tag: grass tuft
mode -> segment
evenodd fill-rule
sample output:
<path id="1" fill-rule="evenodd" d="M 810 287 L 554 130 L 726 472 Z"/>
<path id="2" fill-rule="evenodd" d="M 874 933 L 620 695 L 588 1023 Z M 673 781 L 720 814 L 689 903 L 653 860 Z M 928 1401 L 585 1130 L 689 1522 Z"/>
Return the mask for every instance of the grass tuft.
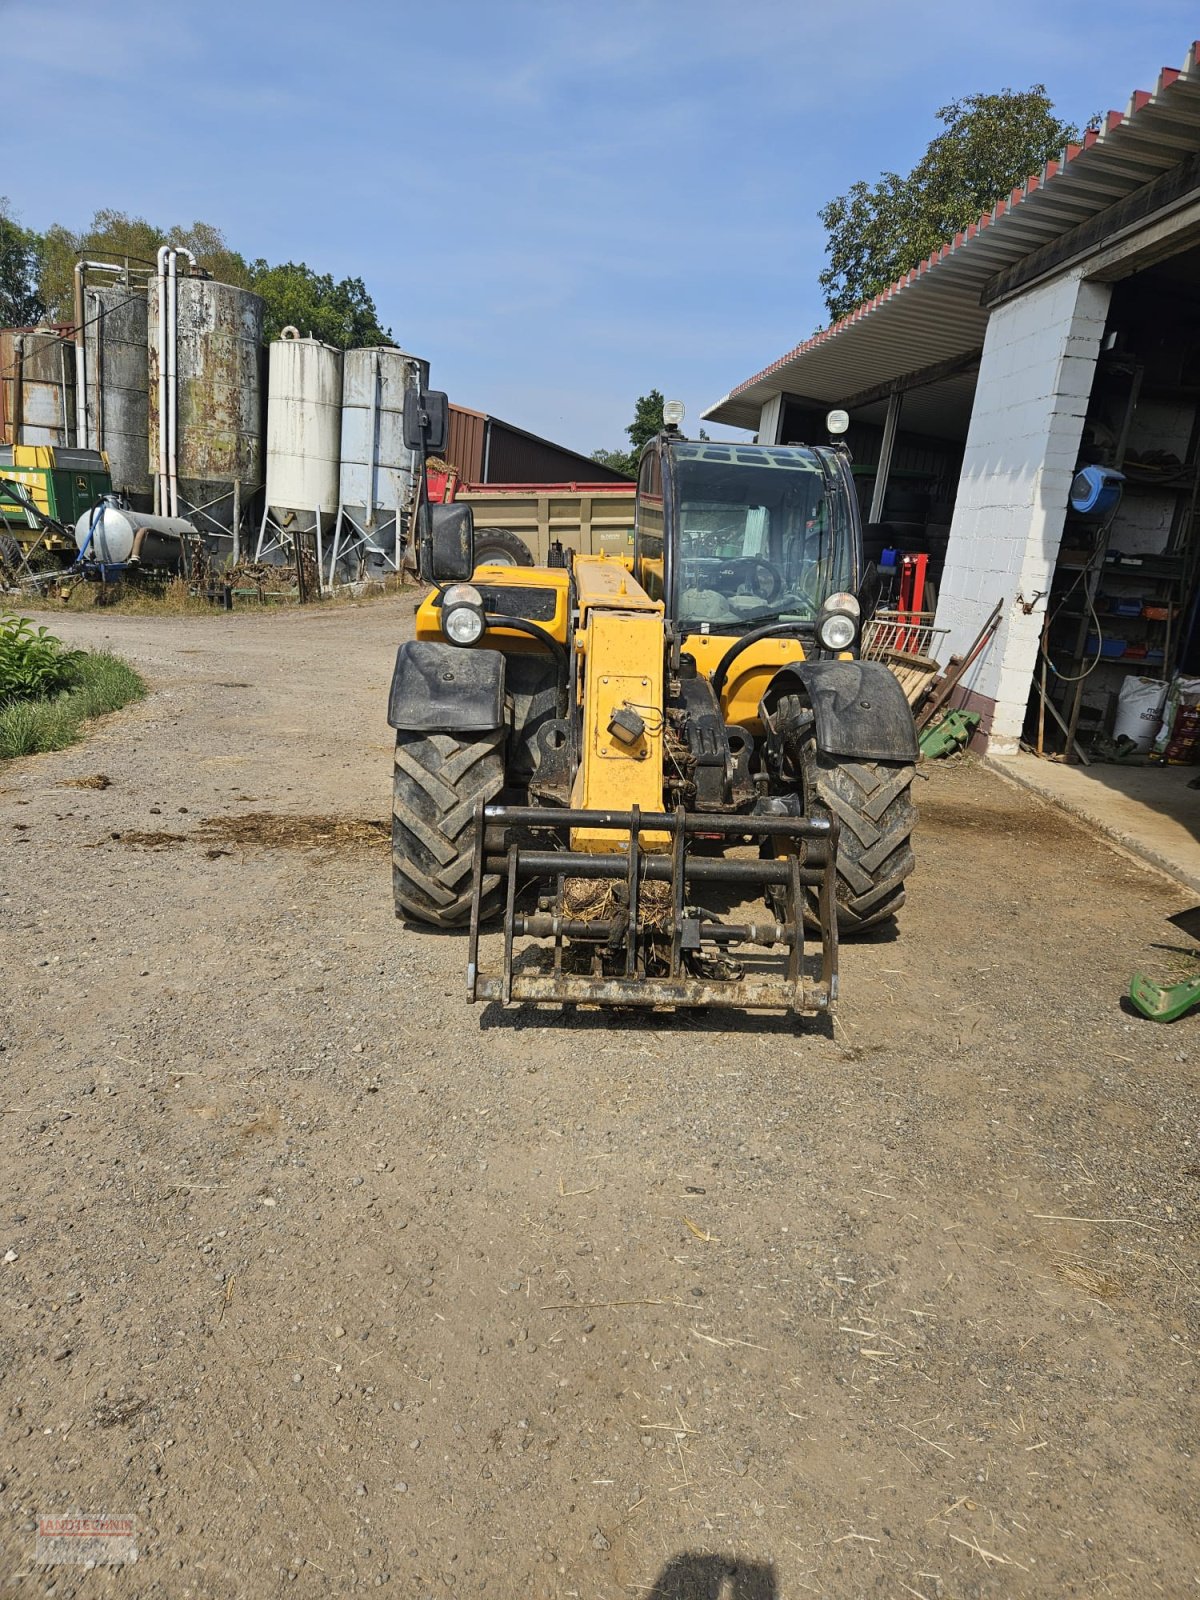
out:
<path id="1" fill-rule="evenodd" d="M 85 721 L 113 712 L 147 694 L 145 682 L 128 664 L 108 651 L 84 654 L 77 662 L 75 686 L 64 693 L 47 698 L 13 701 L 0 705 L 0 760 L 63 749 L 80 739 Z"/>

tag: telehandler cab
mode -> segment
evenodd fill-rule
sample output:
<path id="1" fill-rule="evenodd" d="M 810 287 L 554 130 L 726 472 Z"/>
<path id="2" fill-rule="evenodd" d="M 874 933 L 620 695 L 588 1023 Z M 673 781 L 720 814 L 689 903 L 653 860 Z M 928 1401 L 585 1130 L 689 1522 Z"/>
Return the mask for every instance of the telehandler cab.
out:
<path id="1" fill-rule="evenodd" d="M 780 447 L 687 440 L 679 430 L 683 408 L 667 406 L 667 425 L 641 454 L 632 559 L 564 554 L 556 567 L 474 566 L 470 508 L 423 505 L 418 519 L 421 575 L 436 586 L 417 611 L 415 639 L 398 648 L 388 715 L 396 733 L 392 853 L 396 915 L 441 927 L 469 925 L 469 999 L 678 1007 L 714 1005 L 825 1013 L 836 1000 L 838 933 L 874 927 L 898 911 L 913 864 L 911 784 L 918 752 L 912 714 L 900 686 L 885 665 L 857 659 L 862 623 L 872 604 L 849 456 L 841 445 Z M 411 448 L 433 453 L 445 443 L 445 396 L 410 395 L 405 427 Z M 480 925 L 500 912 L 504 923 L 499 971 L 481 969 Z"/>

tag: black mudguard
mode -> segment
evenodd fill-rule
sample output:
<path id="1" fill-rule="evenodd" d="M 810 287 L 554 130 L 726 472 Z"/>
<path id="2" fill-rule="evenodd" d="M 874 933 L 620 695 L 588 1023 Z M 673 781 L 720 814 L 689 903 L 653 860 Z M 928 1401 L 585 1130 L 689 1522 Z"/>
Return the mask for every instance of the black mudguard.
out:
<path id="1" fill-rule="evenodd" d="M 919 751 L 913 713 L 895 676 L 883 663 L 868 661 L 815 660 L 795 663 L 777 672 L 760 704 L 760 713 L 767 728 L 774 727 L 773 713 L 782 695 L 801 692 L 815 715 L 817 745 L 823 753 L 848 759 L 917 762 Z"/>
<path id="2" fill-rule="evenodd" d="M 433 641 L 409 641 L 399 646 L 389 696 L 388 723 L 395 729 L 408 732 L 478 732 L 494 730 L 504 724 L 505 658 L 497 651 L 465 648 Z"/>

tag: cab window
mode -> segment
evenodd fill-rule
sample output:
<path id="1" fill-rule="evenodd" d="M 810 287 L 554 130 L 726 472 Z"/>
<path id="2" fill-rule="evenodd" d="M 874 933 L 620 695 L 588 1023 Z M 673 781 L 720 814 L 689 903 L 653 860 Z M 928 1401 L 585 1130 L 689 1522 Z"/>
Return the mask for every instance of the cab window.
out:
<path id="1" fill-rule="evenodd" d="M 642 462 L 639 476 L 635 536 L 635 577 L 652 599 L 662 600 L 664 588 L 663 527 L 663 496 L 660 458 L 657 451 L 651 451 Z"/>

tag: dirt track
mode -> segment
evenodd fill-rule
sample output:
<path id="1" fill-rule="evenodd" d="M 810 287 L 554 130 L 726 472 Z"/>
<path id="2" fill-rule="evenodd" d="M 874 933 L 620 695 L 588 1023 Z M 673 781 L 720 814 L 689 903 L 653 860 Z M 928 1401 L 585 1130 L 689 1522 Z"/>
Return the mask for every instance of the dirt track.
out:
<path id="1" fill-rule="evenodd" d="M 0 1573 L 19 1593 L 209 1597 L 343 1594 L 376 1585 L 398 1595 L 606 1596 L 1139 1596 L 1191 1592 L 1198 1558 L 1194 1484 L 1195 1203 L 1199 1178 L 1191 1085 L 1196 1018 L 1165 1028 L 1132 1020 L 1117 1005 L 1131 970 L 1169 968 L 1188 941 L 1163 920 L 1189 897 L 972 764 L 936 767 L 920 790 L 919 872 L 895 942 L 846 948 L 837 1030 L 729 1018 L 520 1015 L 463 1003 L 463 941 L 409 931 L 392 919 L 386 841 L 372 826 L 328 834 L 329 819 L 377 823 L 387 816 L 391 740 L 383 714 L 393 646 L 412 619 L 406 600 L 320 614 L 170 620 L 94 615 L 54 619 L 71 642 L 112 644 L 144 670 L 154 692 L 70 751 L 0 767 Z M 136 1514 L 141 1559 L 121 1570 L 35 1566 L 33 1519 L 74 1509 Z M 290 843 L 255 843 L 255 812 L 295 817 Z M 103 772 L 106 790 L 64 786 Z"/>

